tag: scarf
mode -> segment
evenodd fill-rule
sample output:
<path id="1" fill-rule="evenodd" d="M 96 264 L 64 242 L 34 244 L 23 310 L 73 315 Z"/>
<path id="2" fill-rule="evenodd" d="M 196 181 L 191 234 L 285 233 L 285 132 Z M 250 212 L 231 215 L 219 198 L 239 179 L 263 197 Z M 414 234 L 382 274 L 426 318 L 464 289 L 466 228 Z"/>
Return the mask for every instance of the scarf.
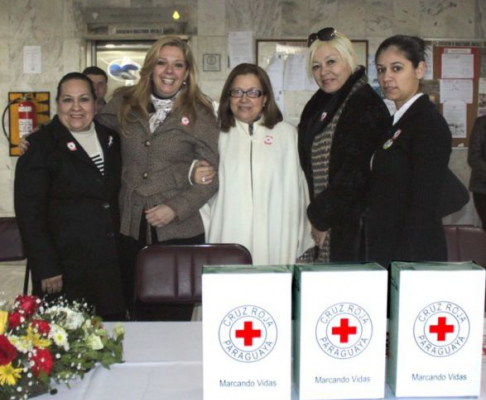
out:
<path id="1" fill-rule="evenodd" d="M 155 111 L 150 117 L 149 121 L 150 131 L 153 134 L 160 124 L 162 124 L 172 109 L 174 102 L 174 97 L 167 99 L 162 99 L 158 98 L 151 94 L 151 102 L 154 107 Z"/>

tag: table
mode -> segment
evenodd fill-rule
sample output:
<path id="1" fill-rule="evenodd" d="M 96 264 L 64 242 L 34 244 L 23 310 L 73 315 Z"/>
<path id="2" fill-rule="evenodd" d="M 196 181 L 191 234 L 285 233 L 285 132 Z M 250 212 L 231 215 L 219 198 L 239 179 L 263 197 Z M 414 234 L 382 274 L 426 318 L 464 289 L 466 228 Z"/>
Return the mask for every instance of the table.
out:
<path id="1" fill-rule="evenodd" d="M 111 366 L 111 371 L 99 366 L 88 373 L 83 380 L 74 381 L 69 389 L 61 385 L 57 395 L 53 397 L 48 394 L 35 398 L 39 400 L 202 400 L 202 322 L 131 322 L 123 324 L 126 330 L 124 345 L 124 355 L 125 363 Z M 486 378 L 483 373 L 480 399 L 486 399 Z M 394 398 L 390 388 L 386 387 L 385 398 Z M 299 399 L 294 389 L 291 400 Z M 107 329 L 111 328 L 114 324 L 106 323 Z"/>

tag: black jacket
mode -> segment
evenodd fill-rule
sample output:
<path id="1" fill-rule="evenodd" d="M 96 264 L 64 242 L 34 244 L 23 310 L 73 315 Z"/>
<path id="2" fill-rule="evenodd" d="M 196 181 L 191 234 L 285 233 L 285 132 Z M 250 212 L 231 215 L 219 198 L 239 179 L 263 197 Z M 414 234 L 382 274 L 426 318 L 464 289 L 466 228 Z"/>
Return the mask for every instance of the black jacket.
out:
<path id="1" fill-rule="evenodd" d="M 426 94 L 416 100 L 389 132 L 378 148 L 373 159 L 372 174 L 372 186 L 370 192 L 369 210 L 366 217 L 367 227 L 368 259 L 388 267 L 392 260 L 415 261 L 447 261 L 447 246 L 439 209 L 442 191 L 442 184 L 447 169 L 451 151 L 452 139 L 448 125 L 434 104 L 430 102 Z M 399 130 L 400 134 L 388 149 L 383 149 L 383 144 Z"/>
<path id="2" fill-rule="evenodd" d="M 470 136 L 468 152 L 468 163 L 471 168 L 471 176 L 469 186 L 469 190 L 472 192 L 486 194 L 486 114 L 476 119 Z"/>
<path id="3" fill-rule="evenodd" d="M 33 273 L 34 293 L 40 295 L 40 280 L 63 274 L 63 289 L 67 297 L 73 299 L 83 298 L 96 306 L 98 314 L 104 315 L 124 312 L 118 263 L 118 250 L 119 220 L 118 195 L 120 183 L 121 160 L 118 134 L 98 124 L 96 130 L 104 154 L 105 174 L 101 173 L 81 146 L 56 116 L 51 123 L 29 136 L 30 148 L 18 161 L 15 179 L 15 211 L 28 259 L 28 264 Z"/>
<path id="4" fill-rule="evenodd" d="M 333 136 L 330 159 L 329 186 L 320 193 L 314 194 L 311 159 L 312 144 L 315 138 L 323 129 L 323 124 L 320 120 L 323 110 L 327 112 L 327 119 L 331 119 L 354 85 L 365 74 L 362 68 L 351 76 L 339 91 L 331 95 L 319 89 L 309 101 L 303 111 L 299 125 L 299 152 L 301 164 L 307 179 L 311 200 L 308 210 L 308 217 L 313 226 L 322 231 L 332 228 L 331 241 L 331 261 L 359 261 L 361 222 L 361 217 L 365 209 L 370 173 L 370 159 L 386 129 L 389 118 L 389 113 L 383 101 L 367 83 L 354 92 L 349 98 L 342 111 Z"/>

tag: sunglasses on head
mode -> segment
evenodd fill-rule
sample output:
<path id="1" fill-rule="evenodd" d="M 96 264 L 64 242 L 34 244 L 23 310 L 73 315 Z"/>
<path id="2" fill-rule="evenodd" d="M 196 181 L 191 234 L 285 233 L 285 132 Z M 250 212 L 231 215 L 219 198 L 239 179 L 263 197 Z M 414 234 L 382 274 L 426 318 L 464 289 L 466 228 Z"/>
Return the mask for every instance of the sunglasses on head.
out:
<path id="1" fill-rule="evenodd" d="M 313 33 L 309 35 L 307 42 L 308 47 L 309 47 L 318 39 L 322 41 L 329 41 L 335 38 L 336 36 L 336 32 L 335 28 L 331 27 L 327 27 L 322 29 L 316 33 Z"/>

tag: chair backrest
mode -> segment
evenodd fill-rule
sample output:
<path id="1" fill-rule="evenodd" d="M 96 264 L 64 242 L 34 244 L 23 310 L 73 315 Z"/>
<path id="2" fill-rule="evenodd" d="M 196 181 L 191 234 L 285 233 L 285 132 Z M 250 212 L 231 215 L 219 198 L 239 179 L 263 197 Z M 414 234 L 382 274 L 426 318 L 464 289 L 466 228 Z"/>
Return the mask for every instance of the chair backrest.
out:
<path id="1" fill-rule="evenodd" d="M 467 261 L 471 260 L 486 268 L 486 232 L 480 227 L 469 225 L 445 225 L 444 227 L 448 248 L 448 261 Z"/>
<path id="2" fill-rule="evenodd" d="M 25 255 L 17 223 L 16 218 L 12 217 L 4 217 L 0 219 L 0 262 L 9 261 L 21 260 L 25 259 Z"/>
<path id="3" fill-rule="evenodd" d="M 245 247 L 237 244 L 208 244 L 206 245 L 153 245 L 146 247 L 140 251 L 137 260 L 135 283 L 135 301 L 150 304 L 160 303 L 167 304 L 193 304 L 201 301 L 202 265 L 225 265 L 248 264 L 252 263 L 251 255 Z"/>

